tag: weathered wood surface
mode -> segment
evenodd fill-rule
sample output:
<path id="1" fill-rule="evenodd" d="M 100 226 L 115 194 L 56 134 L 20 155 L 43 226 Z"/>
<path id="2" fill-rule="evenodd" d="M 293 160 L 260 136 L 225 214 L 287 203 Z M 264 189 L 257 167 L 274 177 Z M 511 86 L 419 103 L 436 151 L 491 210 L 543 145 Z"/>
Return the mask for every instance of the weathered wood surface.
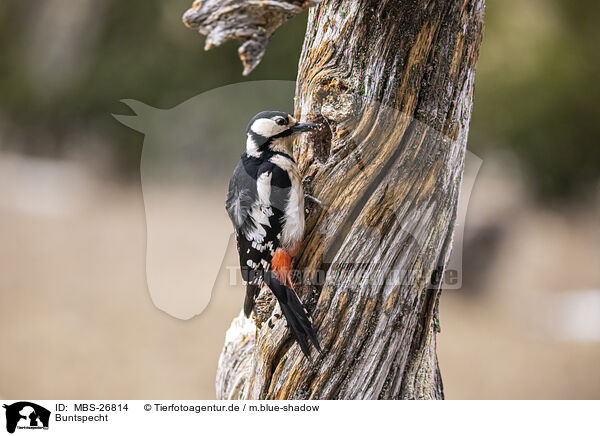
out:
<path id="1" fill-rule="evenodd" d="M 201 34 L 206 35 L 205 51 L 220 45 L 229 40 L 234 39 L 244 41 L 238 50 L 239 55 L 244 67 L 243 74 L 248 75 L 261 61 L 269 41 L 276 29 L 288 20 L 301 12 L 308 7 L 321 2 L 321 0 L 294 0 L 290 1 L 282 0 L 196 0 L 188 11 L 183 16 L 183 21 L 186 26 L 198 30 Z"/>
<path id="2" fill-rule="evenodd" d="M 296 288 L 311 311 L 323 351 L 309 362 L 288 335 L 284 320 L 271 317 L 274 327 L 237 317 L 228 332 L 217 375 L 218 398 L 379 399 L 402 398 L 434 399 L 444 397 L 436 353 L 438 281 L 450 251 L 472 105 L 474 72 L 483 30 L 484 0 L 410 1 L 372 0 L 329 0 L 311 11 L 300 63 L 296 96 L 296 115 L 305 120 L 324 122 L 328 128 L 296 143 L 295 152 L 309 191 L 323 202 L 323 207 L 311 204 L 303 249 L 294 262 L 303 275 Z M 266 299 L 263 319 L 280 310 L 272 300 Z"/>

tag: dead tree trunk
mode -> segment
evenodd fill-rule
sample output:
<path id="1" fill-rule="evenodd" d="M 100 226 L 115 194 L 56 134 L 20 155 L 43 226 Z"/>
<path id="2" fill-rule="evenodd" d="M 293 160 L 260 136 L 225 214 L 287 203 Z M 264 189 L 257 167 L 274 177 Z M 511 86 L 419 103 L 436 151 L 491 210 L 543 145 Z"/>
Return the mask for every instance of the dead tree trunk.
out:
<path id="1" fill-rule="evenodd" d="M 311 204 L 303 250 L 294 262 L 302 274 L 297 289 L 313 314 L 323 352 L 310 362 L 291 341 L 283 320 L 274 320 L 273 330 L 264 322 L 258 329 L 252 320 L 237 317 L 228 332 L 217 375 L 218 398 L 269 399 L 345 399 L 444 398 L 436 354 L 437 310 L 442 273 L 449 255 L 463 166 L 472 102 L 474 71 L 482 36 L 484 0 L 328 0 L 309 12 L 309 21 L 299 67 L 296 96 L 296 117 L 324 122 L 328 128 L 297 143 L 295 152 L 308 189 L 323 205 Z M 266 299 L 266 318 L 279 308 Z M 297 8 L 307 7 L 309 2 L 273 2 L 268 4 L 292 4 Z M 291 15 L 263 16 L 278 21 L 273 29 Z M 248 35 L 230 34 L 237 39 L 251 40 Z"/>

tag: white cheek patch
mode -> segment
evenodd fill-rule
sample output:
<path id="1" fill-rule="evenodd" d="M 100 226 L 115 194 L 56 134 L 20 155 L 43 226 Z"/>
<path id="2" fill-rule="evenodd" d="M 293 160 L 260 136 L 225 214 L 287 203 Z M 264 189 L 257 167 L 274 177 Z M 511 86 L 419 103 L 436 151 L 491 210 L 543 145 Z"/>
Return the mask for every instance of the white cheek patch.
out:
<path id="1" fill-rule="evenodd" d="M 260 135 L 264 137 L 269 138 L 287 129 L 287 126 L 280 126 L 270 119 L 262 118 L 255 121 L 251 126 L 251 130 Z"/>

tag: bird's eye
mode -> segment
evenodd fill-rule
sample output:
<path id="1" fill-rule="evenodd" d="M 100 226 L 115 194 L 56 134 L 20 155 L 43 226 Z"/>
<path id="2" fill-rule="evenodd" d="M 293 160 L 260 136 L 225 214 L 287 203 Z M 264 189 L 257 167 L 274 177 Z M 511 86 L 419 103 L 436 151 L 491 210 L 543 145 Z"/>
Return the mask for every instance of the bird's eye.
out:
<path id="1" fill-rule="evenodd" d="M 287 124 L 287 119 L 280 117 L 278 118 L 276 118 L 275 121 L 278 125 L 282 126 Z"/>

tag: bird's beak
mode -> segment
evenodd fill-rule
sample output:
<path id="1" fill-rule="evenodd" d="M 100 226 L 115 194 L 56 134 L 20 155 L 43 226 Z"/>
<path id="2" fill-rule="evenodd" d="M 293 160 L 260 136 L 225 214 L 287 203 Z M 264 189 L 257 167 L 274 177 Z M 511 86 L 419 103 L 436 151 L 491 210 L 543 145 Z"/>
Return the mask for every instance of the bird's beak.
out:
<path id="1" fill-rule="evenodd" d="M 324 124 L 314 123 L 298 123 L 291 127 L 291 128 L 292 133 L 298 133 L 311 131 L 316 130 L 322 127 L 323 125 Z"/>

